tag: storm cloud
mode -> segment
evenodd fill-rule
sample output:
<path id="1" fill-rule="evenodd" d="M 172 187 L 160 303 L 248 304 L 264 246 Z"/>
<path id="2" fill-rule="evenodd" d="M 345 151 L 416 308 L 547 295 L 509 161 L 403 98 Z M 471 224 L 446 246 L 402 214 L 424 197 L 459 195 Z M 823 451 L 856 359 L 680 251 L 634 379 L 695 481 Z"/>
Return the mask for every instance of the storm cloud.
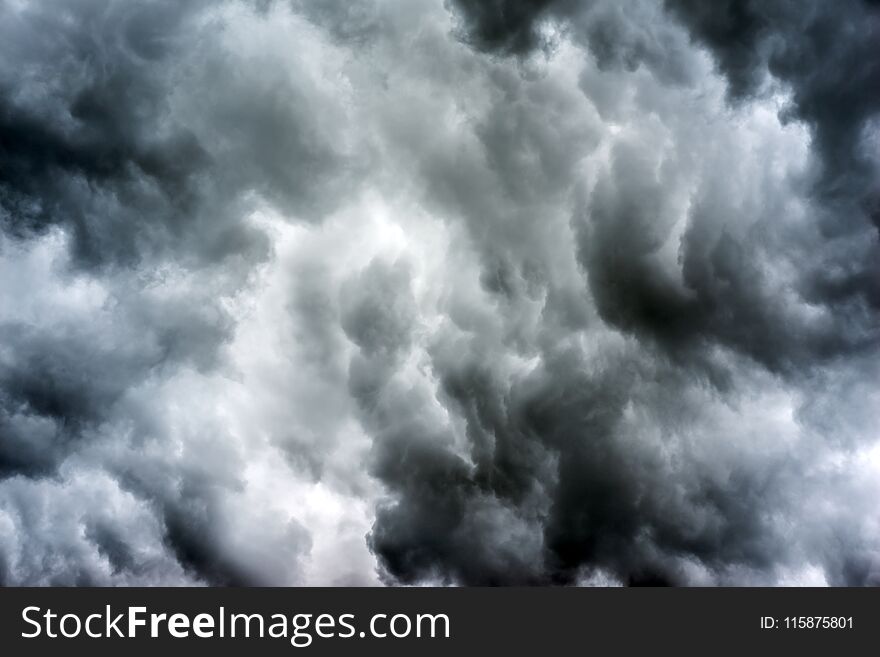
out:
<path id="1" fill-rule="evenodd" d="M 0 584 L 877 585 L 880 581 L 880 455 L 874 410 L 880 402 L 880 200 L 878 146 L 880 8 L 873 2 L 538 1 L 396 0 L 204 3 L 31 0 L 0 4 Z"/>

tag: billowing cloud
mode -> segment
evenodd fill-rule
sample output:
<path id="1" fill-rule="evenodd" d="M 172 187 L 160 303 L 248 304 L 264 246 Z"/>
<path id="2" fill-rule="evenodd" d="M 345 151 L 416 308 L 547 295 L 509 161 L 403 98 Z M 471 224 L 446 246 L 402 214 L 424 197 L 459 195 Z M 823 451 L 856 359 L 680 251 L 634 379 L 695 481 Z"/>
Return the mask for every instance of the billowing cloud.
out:
<path id="1" fill-rule="evenodd" d="M 761 2 L 471 2 L 463 0 L 184 3 L 81 1 L 5 3 L 0 30 L 0 578 L 4 584 L 876 584 L 880 579 L 880 527 L 874 506 L 880 487 L 876 423 L 878 357 L 877 70 L 870 48 L 880 26 L 876 4 Z"/>

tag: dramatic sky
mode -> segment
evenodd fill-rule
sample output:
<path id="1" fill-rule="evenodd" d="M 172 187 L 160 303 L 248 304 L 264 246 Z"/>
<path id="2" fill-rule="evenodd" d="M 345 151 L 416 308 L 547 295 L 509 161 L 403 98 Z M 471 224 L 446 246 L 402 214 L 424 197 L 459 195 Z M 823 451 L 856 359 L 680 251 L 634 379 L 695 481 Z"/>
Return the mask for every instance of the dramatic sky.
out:
<path id="1" fill-rule="evenodd" d="M 872 0 L 229 0 L 0 0 L 0 585 L 319 584 L 880 585 L 880 3 Z"/>

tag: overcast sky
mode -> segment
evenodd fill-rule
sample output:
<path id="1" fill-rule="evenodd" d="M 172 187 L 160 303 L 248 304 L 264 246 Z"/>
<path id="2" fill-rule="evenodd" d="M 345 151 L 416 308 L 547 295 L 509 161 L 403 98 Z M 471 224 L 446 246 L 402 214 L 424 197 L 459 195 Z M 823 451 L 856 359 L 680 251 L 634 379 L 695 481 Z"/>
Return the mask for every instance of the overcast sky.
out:
<path id="1" fill-rule="evenodd" d="M 266 0 L 258 1 L 0 0 L 0 585 L 289 584 L 880 585 L 880 58 L 880 4 L 867 0 L 534 0 Z"/>

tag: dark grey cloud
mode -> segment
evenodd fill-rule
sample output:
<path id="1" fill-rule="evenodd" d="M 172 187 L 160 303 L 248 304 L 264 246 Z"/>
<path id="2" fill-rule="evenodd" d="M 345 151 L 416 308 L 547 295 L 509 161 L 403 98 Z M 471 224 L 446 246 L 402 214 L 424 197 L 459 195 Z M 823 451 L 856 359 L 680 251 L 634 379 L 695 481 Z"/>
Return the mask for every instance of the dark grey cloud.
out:
<path id="1" fill-rule="evenodd" d="M 41 306 L 42 293 L 33 293 L 37 316 L 20 316 L 11 300 L 0 318 L 4 347 L 0 367 L 0 469 L 4 477 L 64 480 L 68 461 L 103 444 L 108 433 L 135 452 L 152 441 L 166 441 L 168 428 L 140 416 L 156 413 L 146 404 L 131 405 L 132 391 L 176 378 L 181 371 L 216 372 L 235 326 L 228 300 L 252 283 L 255 269 L 272 256 L 268 236 L 246 217 L 265 205 L 285 212 L 291 221 L 319 222 L 337 201 L 324 185 L 345 177 L 356 161 L 338 156 L 336 138 L 319 121 L 334 112 L 323 108 L 312 81 L 299 77 L 275 57 L 251 66 L 218 37 L 231 17 L 203 3 L 150 2 L 130 3 L 83 0 L 75 3 L 41 2 L 3 5 L 0 81 L 0 222 L 4 234 L 2 251 L 14 261 L 34 243 L 51 244 L 57 268 L 32 272 L 42 278 L 6 279 L 23 296 L 30 290 L 94 286 L 98 299 L 67 318 Z M 135 495 L 158 518 L 154 530 L 192 582 L 241 583 L 276 581 L 230 553 L 215 529 L 224 519 L 221 497 L 240 484 L 232 473 L 222 485 L 218 473 L 195 476 L 178 464 L 166 463 L 152 481 L 142 473 L 151 467 L 140 459 L 106 463 L 119 495 Z M 66 583 L 95 583 L 146 576 L 144 563 L 124 550 L 125 541 L 104 521 L 89 518 L 83 519 L 93 547 L 113 568 L 48 581 Z M 42 581 L 39 565 L 29 571 L 4 575 L 4 583 Z M 293 552 L 308 548 L 308 536 L 292 522 L 288 538 Z M 241 15 L 252 16 L 245 3 Z M 230 462 L 243 469 L 241 458 Z"/>
<path id="2" fill-rule="evenodd" d="M 690 2 L 684 0 L 488 2 L 458 0 L 180 3 L 82 1 L 6 3 L 0 10 L 0 558 L 2 584 L 709 584 L 877 584 L 880 565 L 875 407 L 878 399 L 877 69 L 870 49 L 878 28 L 876 3 Z"/>
<path id="3" fill-rule="evenodd" d="M 876 131 L 878 67 L 871 51 L 876 40 L 880 16 L 875 3 L 857 0 L 833 7 L 825 3 L 731 1 L 718 4 L 671 0 L 663 4 L 670 14 L 683 23 L 693 40 L 707 48 L 729 84 L 728 95 L 739 103 L 770 92 L 766 85 L 773 80 L 790 94 L 790 104 L 780 112 L 783 119 L 802 121 L 812 132 L 817 162 L 813 190 L 826 210 L 816 225 L 828 242 L 844 242 L 847 238 L 867 240 L 874 246 L 857 256 L 859 265 L 832 264 L 826 256 L 819 256 L 818 265 L 802 277 L 800 293 L 811 302 L 826 304 L 852 316 L 865 304 L 875 313 L 878 299 L 877 279 L 877 159 L 866 140 Z M 481 48 L 506 54 L 525 55 L 537 47 L 536 36 L 542 23 L 559 21 L 590 50 L 600 69 L 633 70 L 644 63 L 660 80 L 689 80 L 688 68 L 679 38 L 670 30 L 652 26 L 652 20 L 665 21 L 646 7 L 652 3 L 635 3 L 625 11 L 621 7 L 600 3 L 573 3 L 562 0 L 537 3 L 453 3 L 465 25 L 465 31 Z M 646 293 L 644 313 L 654 313 L 650 306 L 677 303 L 658 292 L 655 302 L 647 290 L 631 290 L 633 300 Z M 678 313 L 690 324 L 687 313 Z M 668 316 L 658 322 L 666 327 Z"/>
<path id="4" fill-rule="evenodd" d="M 453 0 L 451 5 L 460 12 L 464 20 L 464 36 L 467 41 L 482 50 L 499 52 L 503 54 L 524 54 L 543 43 L 538 29 L 541 21 L 551 16 L 556 9 L 554 0 L 528 0 L 524 2 L 517 2 L 506 0 L 493 0 L 489 2 L 476 2 L 468 0 Z"/>
<path id="5" fill-rule="evenodd" d="M 253 262 L 266 258 L 269 247 L 265 235 L 241 221 L 256 194 L 300 219 L 317 220 L 334 204 L 325 184 L 343 176 L 356 162 L 337 153 L 337 135 L 329 134 L 319 118 L 327 112 L 310 81 L 296 78 L 275 59 L 252 70 L 237 60 L 229 45 L 207 40 L 212 29 L 222 29 L 222 18 L 204 27 L 205 3 L 146 2 L 138 4 L 82 1 L 75 3 L 39 3 L 4 8 L 4 47 L 7 64 L 0 73 L 0 129 L 3 141 L 0 199 L 6 233 L 25 237 L 58 225 L 70 231 L 77 265 L 89 267 L 167 257 L 182 261 L 209 262 L 241 256 Z"/>
<path id="6" fill-rule="evenodd" d="M 77 259 L 88 267 L 114 261 L 131 262 L 158 249 L 167 248 L 187 232 L 186 221 L 197 216 L 199 208 L 199 181 L 211 158 L 190 132 L 179 126 L 165 125 L 167 88 L 163 73 L 181 50 L 181 32 L 196 5 L 161 3 L 134 8 L 112 3 L 82 2 L 55 6 L 48 3 L 4 8 L 4 46 L 7 64 L 2 77 L 2 194 L 4 224 L 12 235 L 26 236 L 59 224 L 70 227 Z M 231 235 L 231 243 L 242 240 Z"/>
<path id="7" fill-rule="evenodd" d="M 875 89 L 880 81 L 880 70 L 872 53 L 880 25 L 880 11 L 874 2 L 859 0 L 832 7 L 826 3 L 727 3 L 713 13 L 697 2 L 668 2 L 669 7 L 688 26 L 695 38 L 708 46 L 729 81 L 731 97 L 742 99 L 759 93 L 762 80 L 769 75 L 791 91 L 790 106 L 782 111 L 786 119 L 802 121 L 812 129 L 814 151 L 819 159 L 815 192 L 828 209 L 819 227 L 829 242 L 853 236 L 872 241 L 871 252 L 856 255 L 860 262 L 845 273 L 829 274 L 834 268 L 825 260 L 806 277 L 803 293 L 815 302 L 841 307 L 865 304 L 875 313 L 878 305 L 876 238 L 878 227 L 878 161 L 870 146 L 880 105 Z"/>
<path id="8" fill-rule="evenodd" d="M 727 12 L 700 4 L 680 27 L 681 6 L 667 14 L 646 2 L 624 10 L 607 3 L 458 3 L 453 3 L 467 43 L 482 51 L 525 57 L 555 28 L 583 46 L 596 67 L 581 83 L 588 97 L 605 83 L 635 96 L 594 107 L 611 124 L 627 120 L 620 104 L 634 103 L 648 120 L 627 139 L 614 140 L 605 166 L 583 166 L 591 181 L 577 192 L 576 172 L 597 146 L 551 114 L 555 98 L 547 82 L 495 75 L 499 103 L 474 130 L 484 160 L 435 156 L 421 166 L 442 213 L 461 216 L 480 253 L 481 282 L 504 326 L 498 329 L 479 322 L 475 308 L 446 310 L 457 330 L 436 334 L 428 352 L 444 411 L 459 418 L 466 442 L 457 446 L 453 427 L 440 431 L 424 417 L 430 404 L 401 391 L 394 375 L 370 379 L 369 422 L 375 424 L 375 472 L 396 495 L 379 510 L 371 541 L 391 581 L 449 581 L 472 584 L 573 582 L 595 568 L 629 584 L 743 581 L 787 561 L 784 531 L 755 508 L 792 515 L 808 464 L 817 455 L 792 454 L 784 443 L 778 453 L 750 456 L 747 435 L 729 430 L 744 452 L 714 473 L 692 440 L 714 443 L 712 414 L 743 405 L 759 384 L 813 399 L 812 378 L 822 373 L 839 380 L 860 380 L 861 362 L 878 362 L 874 295 L 877 236 L 869 212 L 874 165 L 866 155 L 865 134 L 876 114 L 871 86 L 852 87 L 851 109 L 840 118 L 832 88 L 848 94 L 850 65 L 857 65 L 855 79 L 870 79 L 874 61 L 860 50 L 876 29 L 868 7 L 856 2 L 820 29 L 822 9 L 802 13 L 814 28 L 787 19 L 783 9 L 737 3 Z M 772 78 L 792 100 L 780 117 L 800 121 L 812 134 L 812 164 L 781 177 L 743 149 L 744 168 L 723 172 L 729 135 L 685 113 L 701 100 L 699 51 L 688 52 L 687 34 L 706 46 L 729 82 L 727 95 L 743 107 L 770 97 L 758 84 Z M 863 584 L 875 581 L 876 565 L 867 567 L 853 534 L 836 555 L 830 537 L 817 529 L 812 548 L 832 584 Z M 577 292 L 549 230 L 567 230 L 554 214 L 569 207 L 577 259 L 590 299 Z M 578 341 L 589 341 L 602 324 L 620 332 L 628 347 L 604 350 L 588 361 Z M 816 276 L 848 277 L 847 293 L 822 294 Z M 539 363 L 517 377 L 498 364 L 505 355 Z M 562 115 L 581 111 L 577 125 L 588 131 L 592 116 L 571 102 Z M 860 33 L 851 52 L 834 33 L 848 29 Z M 871 244 L 846 257 L 838 245 L 859 239 Z M 518 324 L 534 303 L 540 313 L 534 324 Z M 825 47 L 828 66 L 821 75 L 814 65 Z M 683 226 L 676 249 L 667 246 L 676 226 Z M 801 415 L 803 432 L 822 431 Z M 542 112 L 530 113 L 530 98 L 540 98 Z M 848 193 L 828 194 L 831 179 Z M 721 103 L 715 113 L 740 112 Z"/>

